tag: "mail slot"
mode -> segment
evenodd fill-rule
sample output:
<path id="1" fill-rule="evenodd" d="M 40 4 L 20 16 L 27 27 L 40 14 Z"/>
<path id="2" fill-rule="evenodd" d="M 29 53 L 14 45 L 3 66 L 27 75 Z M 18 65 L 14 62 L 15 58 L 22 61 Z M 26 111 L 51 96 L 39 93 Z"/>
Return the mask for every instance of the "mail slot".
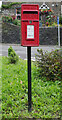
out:
<path id="1" fill-rule="evenodd" d="M 21 45 L 24 46 L 39 46 L 39 5 L 35 4 L 22 4 L 21 7 Z"/>

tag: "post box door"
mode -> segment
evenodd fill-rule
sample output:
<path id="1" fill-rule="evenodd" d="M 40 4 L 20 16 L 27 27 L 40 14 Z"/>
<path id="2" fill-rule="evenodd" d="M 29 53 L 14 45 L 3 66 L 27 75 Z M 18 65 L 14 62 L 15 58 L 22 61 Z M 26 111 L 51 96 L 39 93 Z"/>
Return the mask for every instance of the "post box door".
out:
<path id="1" fill-rule="evenodd" d="M 39 22 L 37 21 L 32 21 L 32 23 L 30 23 L 31 21 L 32 20 L 28 21 L 23 21 L 22 24 L 23 28 L 22 26 L 22 35 L 23 33 L 22 37 L 23 41 L 22 45 L 27 46 L 25 45 L 30 46 L 34 46 L 39 45 L 39 35 L 38 37 L 39 31 Z"/>

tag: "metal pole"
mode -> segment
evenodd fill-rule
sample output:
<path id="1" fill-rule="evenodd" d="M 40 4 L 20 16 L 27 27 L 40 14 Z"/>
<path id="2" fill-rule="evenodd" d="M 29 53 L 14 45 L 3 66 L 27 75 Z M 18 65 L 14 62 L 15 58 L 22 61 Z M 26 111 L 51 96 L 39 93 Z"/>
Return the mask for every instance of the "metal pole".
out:
<path id="1" fill-rule="evenodd" d="M 31 112 L 31 47 L 29 45 L 27 48 L 27 52 L 28 64 L 28 112 Z"/>
<path id="2" fill-rule="evenodd" d="M 59 13 L 57 18 L 58 30 L 58 44 L 60 48 L 60 30 L 59 19 Z"/>
<path id="3" fill-rule="evenodd" d="M 60 25 L 58 23 L 58 44 L 60 48 Z"/>

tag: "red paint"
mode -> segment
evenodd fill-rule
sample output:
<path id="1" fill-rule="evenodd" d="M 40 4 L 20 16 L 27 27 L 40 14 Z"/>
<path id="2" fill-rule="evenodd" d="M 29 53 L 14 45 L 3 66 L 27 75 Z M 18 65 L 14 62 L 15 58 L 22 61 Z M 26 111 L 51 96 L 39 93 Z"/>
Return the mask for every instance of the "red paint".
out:
<path id="1" fill-rule="evenodd" d="M 21 45 L 24 46 L 39 46 L 39 6 L 36 4 L 22 4 L 21 9 L 21 37 L 22 35 L 21 41 Z"/>

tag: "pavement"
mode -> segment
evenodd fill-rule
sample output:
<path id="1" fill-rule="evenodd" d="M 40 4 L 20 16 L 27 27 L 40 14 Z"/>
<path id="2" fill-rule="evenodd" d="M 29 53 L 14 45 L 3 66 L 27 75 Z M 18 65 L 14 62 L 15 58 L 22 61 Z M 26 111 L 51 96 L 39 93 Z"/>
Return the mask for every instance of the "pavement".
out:
<path id="1" fill-rule="evenodd" d="M 8 49 L 11 45 L 12 46 L 16 53 L 20 58 L 25 60 L 26 58 L 27 60 L 27 47 L 24 47 L 19 44 L 1 44 L 0 42 L 0 56 L 8 56 Z M 34 62 L 35 60 L 35 54 L 38 54 L 37 49 L 42 49 L 44 53 L 46 51 L 51 52 L 51 51 L 56 49 L 60 49 L 60 47 L 58 46 L 51 46 L 47 45 L 49 46 L 43 45 L 42 45 L 38 47 L 31 47 L 31 58 Z"/>

